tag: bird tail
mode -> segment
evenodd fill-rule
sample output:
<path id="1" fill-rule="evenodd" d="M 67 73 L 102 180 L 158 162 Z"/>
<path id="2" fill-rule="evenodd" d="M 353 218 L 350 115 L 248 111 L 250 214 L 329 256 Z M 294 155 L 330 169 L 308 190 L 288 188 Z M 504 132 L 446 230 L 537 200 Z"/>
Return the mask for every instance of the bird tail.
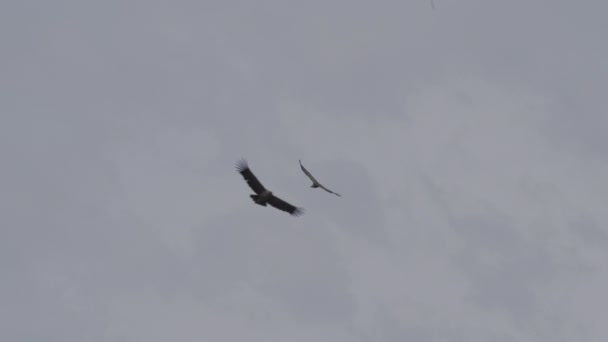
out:
<path id="1" fill-rule="evenodd" d="M 266 203 L 261 203 L 258 201 L 259 195 L 255 194 L 251 194 L 250 196 L 255 203 L 260 205 L 262 206 L 266 206 Z"/>

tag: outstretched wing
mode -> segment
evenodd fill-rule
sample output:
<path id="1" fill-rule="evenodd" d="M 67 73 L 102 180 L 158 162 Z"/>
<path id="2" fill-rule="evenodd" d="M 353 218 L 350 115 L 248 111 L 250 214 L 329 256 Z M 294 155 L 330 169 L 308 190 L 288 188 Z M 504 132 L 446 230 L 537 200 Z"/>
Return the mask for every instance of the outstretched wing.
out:
<path id="1" fill-rule="evenodd" d="M 319 185 L 319 187 L 320 187 L 326 191 L 333 194 L 338 196 L 340 197 L 342 196 L 338 193 L 332 191 L 328 189 L 322 185 Z"/>
<path id="2" fill-rule="evenodd" d="M 271 195 L 267 203 L 276 208 L 283 211 L 287 212 L 292 215 L 295 216 L 299 216 L 303 214 L 304 213 L 304 209 L 302 208 L 296 207 L 292 205 L 273 195 Z"/>
<path id="3" fill-rule="evenodd" d="M 246 181 L 252 190 L 257 194 L 261 194 L 266 190 L 259 180 L 256 177 L 249 168 L 246 160 L 242 159 L 237 162 L 236 167 L 238 171 L 243 177 Z"/>
<path id="4" fill-rule="evenodd" d="M 319 182 L 313 177 L 309 171 L 305 169 L 301 162 L 301 160 L 299 160 L 300 165 L 303 172 L 314 182 L 312 183 L 319 184 Z"/>

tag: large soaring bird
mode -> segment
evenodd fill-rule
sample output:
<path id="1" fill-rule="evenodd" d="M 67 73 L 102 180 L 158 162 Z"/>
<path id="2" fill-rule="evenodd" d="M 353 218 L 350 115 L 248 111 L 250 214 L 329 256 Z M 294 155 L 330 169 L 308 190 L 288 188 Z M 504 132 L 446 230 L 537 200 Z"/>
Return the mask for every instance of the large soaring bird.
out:
<path id="1" fill-rule="evenodd" d="M 236 167 L 238 171 L 243 177 L 251 188 L 256 194 L 249 195 L 255 203 L 265 207 L 268 203 L 273 207 L 286 212 L 294 216 L 298 216 L 304 214 L 304 209 L 292 205 L 273 195 L 273 193 L 265 188 L 252 172 L 247 163 L 243 158 L 242 160 L 238 161 Z"/>
<path id="2" fill-rule="evenodd" d="M 336 193 L 328 189 L 318 182 L 311 174 L 308 170 L 307 171 L 303 165 L 302 166 L 301 160 L 299 160 L 302 171 L 308 176 L 313 183 L 311 186 L 313 188 L 321 188 L 328 192 L 336 195 L 340 197 L 342 196 L 338 193 Z"/>

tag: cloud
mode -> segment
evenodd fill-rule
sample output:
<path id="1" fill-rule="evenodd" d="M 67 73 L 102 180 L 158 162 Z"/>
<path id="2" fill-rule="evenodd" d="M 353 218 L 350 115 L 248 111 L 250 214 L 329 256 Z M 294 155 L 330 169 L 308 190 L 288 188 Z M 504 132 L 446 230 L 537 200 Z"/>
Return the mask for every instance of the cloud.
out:
<path id="1" fill-rule="evenodd" d="M 2 175 L 0 260 L 5 280 L 0 285 L 0 331 L 5 340 L 38 339 L 69 341 L 204 339 L 374 341 L 381 340 L 454 341 L 548 341 L 603 340 L 607 333 L 601 319 L 605 316 L 607 189 L 602 89 L 607 77 L 595 67 L 607 54 L 600 43 L 603 9 L 558 1 L 549 12 L 541 5 L 517 2 L 494 4 L 477 2 L 437 3 L 435 12 L 426 4 L 383 4 L 312 2 L 297 6 L 267 0 L 258 4 L 127 2 L 118 7 L 114 3 L 28 8 L 17 4 L 0 15 L 7 46 L 6 82 L 0 84 Z M 308 210 L 297 219 L 271 208 L 256 206 L 248 196 L 251 191 L 233 167 L 239 158 L 246 157 L 257 176 L 278 195 Z M 344 195 L 340 198 L 312 188 L 296 162 L 299 158 L 325 185 Z"/>

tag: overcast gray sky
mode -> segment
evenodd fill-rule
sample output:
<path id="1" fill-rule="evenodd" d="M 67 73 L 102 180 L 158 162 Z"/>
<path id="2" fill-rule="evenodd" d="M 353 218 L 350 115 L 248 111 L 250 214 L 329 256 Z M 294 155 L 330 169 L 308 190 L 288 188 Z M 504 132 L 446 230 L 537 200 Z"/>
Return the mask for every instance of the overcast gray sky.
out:
<path id="1" fill-rule="evenodd" d="M 428 1 L 186 1 L 9 1 L 0 4 L 0 271 L 0 339 L 4 341 L 563 341 L 607 341 L 608 304 L 608 106 L 605 98 L 608 87 L 607 1 L 525 0 L 435 0 L 435 11 Z M 275 209 L 256 206 L 248 196 L 251 192 L 233 166 L 243 156 L 261 181 L 281 197 L 307 210 L 297 219 Z M 314 188 L 299 169 L 298 158 L 324 184 L 343 195 L 342 199 Z"/>

